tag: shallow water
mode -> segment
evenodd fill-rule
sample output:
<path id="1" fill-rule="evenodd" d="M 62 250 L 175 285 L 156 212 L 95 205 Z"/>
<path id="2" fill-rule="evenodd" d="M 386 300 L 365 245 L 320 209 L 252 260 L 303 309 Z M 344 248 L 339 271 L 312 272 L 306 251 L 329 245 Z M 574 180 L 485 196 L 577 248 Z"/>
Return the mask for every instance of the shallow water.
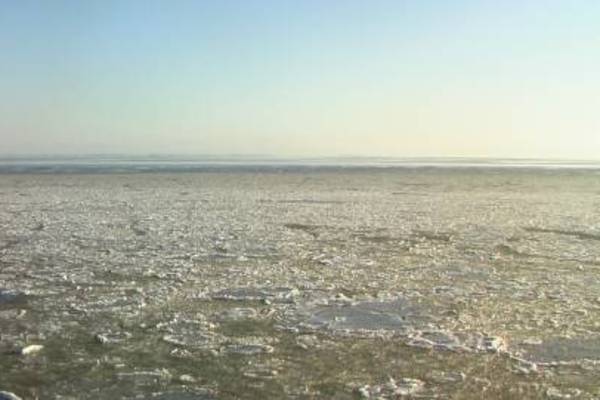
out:
<path id="1" fill-rule="evenodd" d="M 240 168 L 188 173 L 0 174 L 0 389 L 27 399 L 213 399 L 409 397 L 430 398 L 565 398 L 591 399 L 600 396 L 600 173 L 592 170 L 481 168 L 262 168 Z M 30 345 L 45 346 L 38 351 L 24 351 Z"/>

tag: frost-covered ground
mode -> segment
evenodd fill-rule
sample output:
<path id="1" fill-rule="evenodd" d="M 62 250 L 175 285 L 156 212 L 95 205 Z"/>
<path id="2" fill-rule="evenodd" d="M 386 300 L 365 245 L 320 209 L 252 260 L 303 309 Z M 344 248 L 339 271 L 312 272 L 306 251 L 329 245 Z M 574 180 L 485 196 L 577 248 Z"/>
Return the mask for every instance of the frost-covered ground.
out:
<path id="1" fill-rule="evenodd" d="M 401 398 L 596 398 L 600 396 L 600 175 L 599 171 L 490 168 L 276 168 L 254 168 L 245 172 L 241 167 L 210 172 L 178 173 L 0 175 L 0 389 L 27 399 L 127 399 Z"/>

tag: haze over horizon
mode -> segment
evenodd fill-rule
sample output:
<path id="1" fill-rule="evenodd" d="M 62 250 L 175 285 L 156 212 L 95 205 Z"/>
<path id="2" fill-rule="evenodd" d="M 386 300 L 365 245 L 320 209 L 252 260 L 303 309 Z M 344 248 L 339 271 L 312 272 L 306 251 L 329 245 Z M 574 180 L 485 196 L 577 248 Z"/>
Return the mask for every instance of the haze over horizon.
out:
<path id="1" fill-rule="evenodd" d="M 600 2 L 582 1 L 508 2 L 457 1 L 453 3 L 381 1 L 306 1 L 207 2 L 116 1 L 25 1 L 0 4 L 0 154 L 96 154 L 269 155 L 283 157 L 367 156 L 372 157 L 476 157 L 564 159 L 599 159 L 600 147 Z"/>

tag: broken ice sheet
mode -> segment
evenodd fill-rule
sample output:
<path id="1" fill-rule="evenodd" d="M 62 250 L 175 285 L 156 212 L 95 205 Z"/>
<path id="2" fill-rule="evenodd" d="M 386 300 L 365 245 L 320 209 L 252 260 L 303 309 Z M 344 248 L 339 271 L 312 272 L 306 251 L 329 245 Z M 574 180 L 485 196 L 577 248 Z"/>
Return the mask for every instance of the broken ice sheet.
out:
<path id="1" fill-rule="evenodd" d="M 0 349 L 0 387 L 26 398 L 33 387 L 41 398 L 76 398 L 115 379 L 121 397 L 188 396 L 181 386 L 196 389 L 206 381 L 219 390 L 218 398 L 284 398 L 287 393 L 306 393 L 297 397 L 326 398 L 349 381 L 378 386 L 386 385 L 385 372 L 394 377 L 397 389 L 403 376 L 424 381 L 424 389 L 408 396 L 438 395 L 442 398 L 479 396 L 463 386 L 485 387 L 487 398 L 516 398 L 510 389 L 524 383 L 539 388 L 542 398 L 550 386 L 565 394 L 577 393 L 562 389 L 574 384 L 586 400 L 598 395 L 582 383 L 597 381 L 599 367 L 592 363 L 571 370 L 547 368 L 523 376 L 520 359 L 535 362 L 579 363 L 582 358 L 599 359 L 594 335 L 600 317 L 598 272 L 600 245 L 581 233 L 596 233 L 598 176 L 589 173 L 550 171 L 539 173 L 502 169 L 490 174 L 475 170 L 365 170 L 270 172 L 266 171 L 177 174 L 0 175 L 0 288 Z M 153 372 L 164 367 L 176 378 L 189 373 L 197 382 L 161 381 Z M 46 347 L 36 356 L 20 357 L 11 349 L 38 343 Z M 465 375 L 427 377 L 422 370 L 434 369 L 440 371 L 464 371 Z M 266 384 L 260 389 L 240 391 L 245 379 Z M 95 361 L 119 354 L 119 361 L 97 366 Z M 287 368 L 270 367 L 274 358 L 286 359 Z M 149 372 L 149 375 L 116 378 L 116 373 Z M 523 227 L 558 229 L 571 234 L 528 230 Z M 358 343 L 366 349 L 363 361 L 353 351 Z M 94 342 L 95 333 L 107 338 L 107 346 Z M 542 342 L 519 343 L 524 337 L 540 338 Z M 235 340 L 244 335 L 256 335 L 247 342 Z M 396 362 L 409 359 L 409 371 Z M 374 354 L 383 348 L 395 357 Z M 36 383 L 27 378 L 34 365 Z M 73 380 L 73 369 L 86 378 Z M 315 373 L 317 361 L 325 365 Z M 570 339 L 553 340 L 569 333 Z"/>
<path id="2" fill-rule="evenodd" d="M 209 297 L 215 300 L 250 301 L 267 301 L 277 303 L 293 303 L 300 292 L 297 288 L 277 287 L 238 287 L 236 288 L 229 288 L 220 290 L 209 294 Z"/>
<path id="3" fill-rule="evenodd" d="M 171 324 L 167 327 L 162 329 L 162 331 L 166 332 L 162 337 L 163 341 L 177 346 L 201 349 L 209 349 L 215 347 L 224 340 L 223 336 L 208 329 L 201 324 L 184 321 Z"/>
<path id="4" fill-rule="evenodd" d="M 221 351 L 228 354 L 236 354 L 249 356 L 254 355 L 265 354 L 272 353 L 275 349 L 273 345 L 277 342 L 274 338 L 266 337 L 238 337 L 234 338 L 230 338 L 227 344 L 221 348 Z"/>
<path id="5" fill-rule="evenodd" d="M 130 381 L 136 385 L 147 385 L 166 384 L 172 380 L 172 375 L 168 370 L 163 368 L 164 369 L 146 370 L 139 370 L 127 372 L 121 372 L 116 375 L 119 380 L 123 380 Z"/>
<path id="6" fill-rule="evenodd" d="M 259 315 L 257 310 L 253 308 L 245 308 L 238 307 L 234 308 L 228 309 L 217 314 L 216 318 L 221 321 L 236 321 L 248 319 L 256 319 Z"/>
<path id="7" fill-rule="evenodd" d="M 413 329 L 421 329 L 436 320 L 425 308 L 415 304 L 403 298 L 387 301 L 363 301 L 352 304 L 315 305 L 304 308 L 299 311 L 302 316 L 298 321 L 302 325 L 317 329 L 359 331 L 382 331 L 403 332 Z"/>

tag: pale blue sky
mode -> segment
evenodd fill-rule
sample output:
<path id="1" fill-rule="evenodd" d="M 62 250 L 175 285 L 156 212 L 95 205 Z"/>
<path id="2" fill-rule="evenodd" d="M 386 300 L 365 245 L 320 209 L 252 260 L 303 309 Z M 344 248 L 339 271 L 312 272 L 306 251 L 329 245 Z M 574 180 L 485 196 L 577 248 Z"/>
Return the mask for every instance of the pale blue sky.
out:
<path id="1" fill-rule="evenodd" d="M 0 153 L 140 153 L 267 154 L 285 156 L 479 156 L 502 157 L 600 158 L 600 1 L 261 1 L 58 1 L 0 0 Z"/>

